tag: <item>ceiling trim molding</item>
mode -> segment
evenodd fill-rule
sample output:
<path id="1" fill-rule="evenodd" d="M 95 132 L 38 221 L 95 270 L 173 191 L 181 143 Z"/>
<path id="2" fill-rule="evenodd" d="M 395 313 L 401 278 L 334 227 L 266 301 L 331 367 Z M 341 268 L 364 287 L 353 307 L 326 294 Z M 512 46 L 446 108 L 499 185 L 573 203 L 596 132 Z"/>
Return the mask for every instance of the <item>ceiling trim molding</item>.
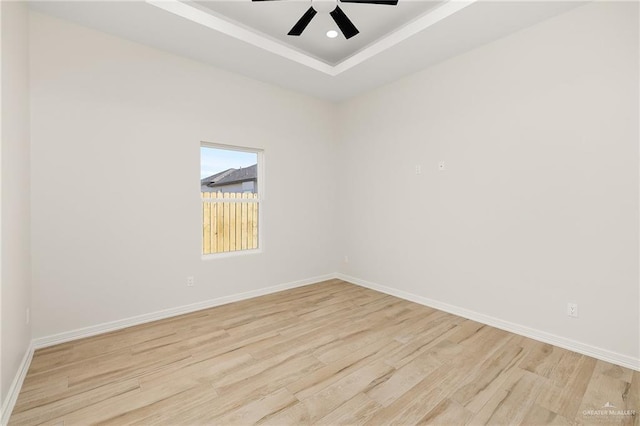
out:
<path id="1" fill-rule="evenodd" d="M 178 0 L 146 0 L 147 3 L 173 14 L 270 52 L 333 77 L 342 73 L 377 55 L 480 0 L 449 0 L 434 9 L 429 11 L 397 30 L 369 45 L 353 55 L 333 66 L 278 41 L 202 10 Z"/>

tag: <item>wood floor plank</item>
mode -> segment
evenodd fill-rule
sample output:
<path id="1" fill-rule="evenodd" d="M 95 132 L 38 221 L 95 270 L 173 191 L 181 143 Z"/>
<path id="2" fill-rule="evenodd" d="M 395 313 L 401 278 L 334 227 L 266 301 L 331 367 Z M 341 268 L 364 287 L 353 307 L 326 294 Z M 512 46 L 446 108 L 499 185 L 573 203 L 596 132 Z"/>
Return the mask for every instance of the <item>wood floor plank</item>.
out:
<path id="1" fill-rule="evenodd" d="M 309 411 L 303 403 L 298 401 L 293 404 L 282 408 L 264 417 L 255 424 L 267 426 L 296 425 L 303 425 L 310 424 L 309 415 Z"/>
<path id="2" fill-rule="evenodd" d="M 316 394 L 302 400 L 310 413 L 309 417 L 311 422 L 315 422 L 328 414 L 360 393 L 365 393 L 379 383 L 385 381 L 395 369 L 381 361 L 366 365 L 340 380 L 322 390 Z"/>
<path id="3" fill-rule="evenodd" d="M 232 376 L 236 376 L 239 373 L 246 377 L 240 380 L 233 378 L 229 381 L 228 376 L 215 381 L 212 385 L 222 393 L 232 392 L 237 389 L 247 388 L 247 386 L 257 388 L 262 387 L 270 389 L 284 387 L 303 376 L 312 373 L 320 368 L 324 365 L 310 354 L 299 356 L 296 355 L 275 357 L 274 362 L 265 368 L 261 367 L 259 372 L 247 368 L 245 371 L 239 371 Z M 250 370 L 247 374 L 246 370 Z"/>
<path id="4" fill-rule="evenodd" d="M 545 386 L 537 398 L 536 402 L 541 406 L 568 419 L 574 419 L 582 402 L 583 397 L 588 385 L 591 380 L 596 364 L 596 360 L 585 356 L 579 355 L 574 369 L 564 383 L 550 382 Z"/>
<path id="5" fill-rule="evenodd" d="M 329 426 L 334 425 L 358 425 L 363 424 L 370 419 L 374 417 L 376 412 L 381 406 L 366 395 L 366 394 L 360 393 L 344 403 L 324 417 L 315 422 L 316 424 Z"/>
<path id="6" fill-rule="evenodd" d="M 446 336 L 447 332 L 455 328 L 455 324 L 449 321 L 447 317 L 443 317 L 435 319 L 434 323 L 425 329 L 421 334 L 410 339 L 403 345 L 386 359 L 386 362 L 396 368 L 400 368 L 414 359 L 419 356 L 434 349 L 436 345 L 442 341 Z"/>
<path id="7" fill-rule="evenodd" d="M 179 363 L 172 364 L 166 368 L 157 370 L 143 374 L 139 378 L 140 385 L 143 390 L 150 389 L 159 386 L 172 385 L 181 380 L 192 381 L 194 385 L 204 383 L 211 385 L 212 382 L 226 376 L 230 372 L 242 367 L 253 365 L 254 361 L 253 356 L 238 350 L 204 359 L 188 358 Z"/>
<path id="8" fill-rule="evenodd" d="M 476 413 L 485 405 L 490 398 L 499 388 L 513 370 L 524 355 L 524 348 L 514 343 L 502 346 L 491 358 L 486 360 L 470 375 L 461 383 L 459 388 L 450 396 L 451 400 L 456 402 L 470 411 Z"/>
<path id="9" fill-rule="evenodd" d="M 511 372 L 504 385 L 501 389 L 496 392 L 480 411 L 480 412 L 473 417 L 472 422 L 480 424 L 520 424 L 524 419 L 535 403 L 535 399 L 542 388 L 545 379 L 526 370 L 517 369 Z"/>
<path id="10" fill-rule="evenodd" d="M 276 412 L 277 412 L 298 402 L 296 398 L 285 388 L 282 388 L 260 399 L 251 402 L 233 411 L 215 419 L 215 423 L 228 425 L 239 424 L 254 424 Z"/>
<path id="11" fill-rule="evenodd" d="M 628 424 L 636 426 L 640 426 L 640 371 L 633 371 L 629 391 L 626 396 L 625 405 L 627 407 L 631 410 L 634 410 L 635 414 L 634 419 L 629 419 Z"/>
<path id="12" fill-rule="evenodd" d="M 570 380 L 579 366 L 583 356 L 575 352 L 563 351 L 560 359 L 549 378 L 551 383 L 557 386 L 562 386 Z"/>
<path id="13" fill-rule="evenodd" d="M 14 424 L 37 424 L 44 421 L 49 418 L 57 418 L 78 409 L 115 396 L 139 390 L 139 382 L 135 379 L 130 379 L 119 382 L 106 384 L 81 393 L 72 393 L 63 392 L 41 402 L 37 405 L 31 406 L 26 410 L 19 412 L 13 414 L 11 419 Z"/>
<path id="14" fill-rule="evenodd" d="M 628 383 L 631 383 L 633 375 L 633 370 L 612 364 L 604 361 L 598 360 L 595 367 L 594 374 L 600 374 L 617 379 L 621 380 Z"/>
<path id="15" fill-rule="evenodd" d="M 452 425 L 462 425 L 468 423 L 474 414 L 458 403 L 449 399 L 445 399 L 436 406 L 417 422 L 418 424 L 447 426 Z"/>
<path id="16" fill-rule="evenodd" d="M 611 424 L 632 424 L 637 420 L 639 401 L 635 397 L 635 401 L 628 398 L 633 392 L 630 383 L 603 373 L 609 369 L 596 368 L 585 392 L 576 419 L 578 422 L 605 421 Z M 624 414 L 620 415 L 614 413 L 628 411 L 635 411 L 636 415 L 632 416 Z M 605 412 L 605 414 L 591 414 L 592 411 L 599 412 Z M 609 414 L 610 410 L 614 414 Z M 632 419 L 636 416 L 636 420 Z"/>
<path id="17" fill-rule="evenodd" d="M 557 366 L 564 352 L 564 350 L 549 344 L 535 341 L 529 341 L 532 347 L 527 355 L 520 365 L 521 368 L 544 377 L 550 377 Z"/>
<path id="18" fill-rule="evenodd" d="M 152 395 L 160 389 L 156 388 L 152 391 L 148 390 L 142 390 L 141 395 L 154 401 L 146 404 L 137 404 L 137 406 L 117 415 L 101 420 L 100 424 L 117 426 L 117 425 L 141 423 L 146 424 L 162 424 L 166 416 L 175 414 L 177 410 L 181 410 L 187 411 L 193 407 L 199 405 L 203 402 L 208 402 L 217 396 L 217 392 L 209 386 L 201 384 L 186 386 L 171 386 L 174 391 L 167 389 L 168 392 L 160 392 L 161 397 Z M 70 423 L 65 418 L 65 424 Z"/>
<path id="19" fill-rule="evenodd" d="M 382 424 L 415 424 L 443 400 L 445 399 L 450 391 L 444 383 L 457 379 L 456 378 L 458 374 L 444 365 L 425 378 L 416 385 L 396 399 L 389 405 L 378 410 L 375 415 L 368 420 L 364 425 L 375 426 Z"/>
<path id="20" fill-rule="evenodd" d="M 496 351 L 500 349 L 509 339 L 508 333 L 499 332 L 491 333 L 489 329 L 481 329 L 472 336 L 476 342 L 475 350 L 462 352 L 459 356 L 451 359 L 426 377 L 417 384 L 387 406 L 380 410 L 368 424 L 373 425 L 390 423 L 399 424 L 416 424 L 452 393 L 458 385 Z"/>
<path id="21" fill-rule="evenodd" d="M 20 397 L 16 403 L 13 412 L 16 413 L 23 411 L 32 407 L 40 405 L 49 399 L 57 397 L 67 390 L 68 386 L 68 377 L 62 377 L 55 380 L 52 380 L 42 383 L 42 386 L 35 388 L 27 388 L 23 385 L 20 395 Z"/>
<path id="22" fill-rule="evenodd" d="M 400 368 L 394 371 L 388 380 L 375 386 L 365 394 L 374 401 L 375 401 L 381 406 L 387 406 L 418 383 L 443 364 L 443 363 L 433 356 L 428 354 L 422 354 Z"/>
<path id="23" fill-rule="evenodd" d="M 452 336 L 448 337 L 448 340 L 454 343 L 460 343 L 474 335 L 482 328 L 486 325 L 470 320 L 465 320 L 455 331 L 455 332 Z"/>
<path id="24" fill-rule="evenodd" d="M 88 405 L 70 413 L 66 414 L 62 417 L 45 422 L 54 424 L 59 423 L 66 425 L 81 425 L 89 423 L 96 424 L 111 421 L 109 420 L 125 414 L 129 412 L 151 406 L 157 402 L 196 388 L 191 384 L 185 387 L 180 383 L 172 383 L 165 386 L 159 386 L 148 393 L 141 388 L 137 391 L 115 396 L 91 405 Z"/>
<path id="25" fill-rule="evenodd" d="M 306 398 L 314 394 L 331 385 L 349 374 L 366 365 L 382 359 L 386 353 L 393 350 L 399 346 L 399 342 L 385 342 L 381 340 L 370 344 L 350 353 L 346 353 L 343 357 L 311 373 L 288 385 L 287 388 L 292 392 L 300 399 Z"/>
<path id="26" fill-rule="evenodd" d="M 521 424 L 524 425 L 541 425 L 568 426 L 574 424 L 564 417 L 559 415 L 558 414 L 536 404 L 534 404 L 526 414 Z"/>
<path id="27" fill-rule="evenodd" d="M 533 425 L 600 424 L 639 425 L 640 404 L 640 373 L 601 361 L 336 279 L 187 314 L 37 350 L 29 369 L 10 420 L 9 425 L 76 425 L 99 424 L 185 425 L 198 424 L 242 425 L 349 425 L 425 424 L 436 425 L 516 424 Z M 602 408 L 619 410 L 626 415 L 597 414 Z"/>

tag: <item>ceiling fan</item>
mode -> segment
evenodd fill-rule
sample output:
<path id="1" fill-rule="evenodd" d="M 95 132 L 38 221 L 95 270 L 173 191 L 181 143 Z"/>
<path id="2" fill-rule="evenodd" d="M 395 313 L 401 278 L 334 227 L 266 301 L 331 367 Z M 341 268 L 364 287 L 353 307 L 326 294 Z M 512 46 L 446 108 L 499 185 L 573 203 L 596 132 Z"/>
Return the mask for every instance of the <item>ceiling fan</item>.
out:
<path id="1" fill-rule="evenodd" d="M 339 6 L 338 2 L 347 3 L 374 4 L 385 5 L 397 5 L 398 0 L 311 0 L 311 5 L 309 8 L 292 28 L 287 35 L 294 36 L 300 36 L 316 14 L 319 12 L 329 12 L 331 16 L 347 40 L 359 33 L 359 31 Z M 272 1 L 270 0 L 251 0 L 254 1 Z"/>

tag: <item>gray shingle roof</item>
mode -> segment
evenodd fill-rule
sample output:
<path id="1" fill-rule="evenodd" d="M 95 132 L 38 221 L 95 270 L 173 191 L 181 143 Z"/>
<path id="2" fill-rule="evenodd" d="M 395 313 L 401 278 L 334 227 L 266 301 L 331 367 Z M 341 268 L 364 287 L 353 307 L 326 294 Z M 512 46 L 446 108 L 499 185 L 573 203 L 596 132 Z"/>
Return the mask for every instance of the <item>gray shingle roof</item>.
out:
<path id="1" fill-rule="evenodd" d="M 205 178 L 201 179 L 201 185 L 205 186 L 211 183 L 214 183 L 218 181 L 232 172 L 237 169 L 227 169 L 227 170 L 220 172 Z"/>
<path id="2" fill-rule="evenodd" d="M 257 164 L 243 168 L 226 170 L 200 180 L 202 186 L 215 187 L 248 181 L 257 179 Z"/>

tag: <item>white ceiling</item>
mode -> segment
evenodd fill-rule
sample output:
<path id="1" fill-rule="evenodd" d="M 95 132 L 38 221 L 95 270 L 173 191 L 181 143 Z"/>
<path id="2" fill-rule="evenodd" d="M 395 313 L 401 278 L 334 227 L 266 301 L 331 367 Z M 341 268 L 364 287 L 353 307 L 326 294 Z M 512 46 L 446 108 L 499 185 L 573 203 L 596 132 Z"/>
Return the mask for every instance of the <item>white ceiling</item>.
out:
<path id="1" fill-rule="evenodd" d="M 118 1 L 48 1 L 30 2 L 32 9 L 128 39 L 313 96 L 334 101 L 341 101 L 452 57 L 564 12 L 583 3 L 574 1 L 472 1 L 400 0 L 397 6 L 340 3 L 341 7 L 361 33 L 348 40 L 341 35 L 334 40 L 323 36 L 328 29 L 336 29 L 336 25 L 326 13 L 319 13 L 299 38 L 285 35 L 309 7 L 310 0 L 254 1 L 244 0 L 181 2 L 176 0 Z"/>

